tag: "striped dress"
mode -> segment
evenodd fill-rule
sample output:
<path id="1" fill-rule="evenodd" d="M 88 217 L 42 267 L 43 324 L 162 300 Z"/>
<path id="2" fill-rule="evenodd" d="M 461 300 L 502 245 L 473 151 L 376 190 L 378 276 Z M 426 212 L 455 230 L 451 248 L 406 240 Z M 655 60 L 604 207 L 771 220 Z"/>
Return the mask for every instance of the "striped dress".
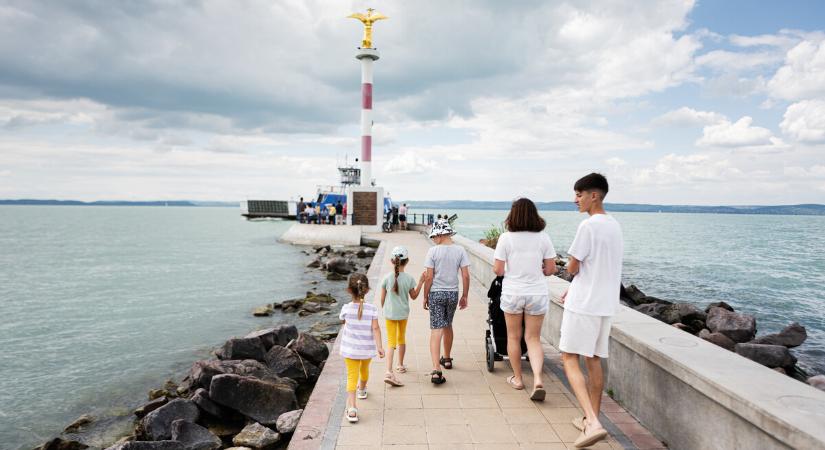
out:
<path id="1" fill-rule="evenodd" d="M 372 330 L 372 321 L 378 318 L 378 308 L 374 305 L 366 302 L 363 304 L 362 317 L 358 320 L 358 311 L 359 305 L 353 301 L 343 306 L 339 316 L 341 319 L 346 321 L 343 330 L 343 334 L 340 349 L 340 353 L 342 357 L 351 359 L 360 360 L 370 359 L 376 356 L 376 349 L 375 342 Z"/>

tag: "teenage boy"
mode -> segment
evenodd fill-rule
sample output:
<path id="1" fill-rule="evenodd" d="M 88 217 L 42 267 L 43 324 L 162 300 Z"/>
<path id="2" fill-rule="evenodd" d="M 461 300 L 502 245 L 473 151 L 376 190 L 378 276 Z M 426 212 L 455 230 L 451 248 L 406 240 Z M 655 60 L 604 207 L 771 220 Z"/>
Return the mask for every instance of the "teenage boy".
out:
<path id="1" fill-rule="evenodd" d="M 585 413 L 585 417 L 573 419 L 573 425 L 582 432 L 573 445 L 577 448 L 588 447 L 607 437 L 608 433 L 602 426 L 598 418 L 604 384 L 601 358 L 607 358 L 609 337 L 612 317 L 618 308 L 622 266 L 623 242 L 621 229 L 617 221 L 605 212 L 603 202 L 608 190 L 608 182 L 602 174 L 592 173 L 576 181 L 574 187 L 576 204 L 579 211 L 588 213 L 589 217 L 581 222 L 568 252 L 570 256 L 567 271 L 574 276 L 567 292 L 561 297 L 564 305 L 559 346 L 566 376 L 579 403 Z M 585 379 L 580 364 L 580 357 L 584 357 L 589 378 Z"/>

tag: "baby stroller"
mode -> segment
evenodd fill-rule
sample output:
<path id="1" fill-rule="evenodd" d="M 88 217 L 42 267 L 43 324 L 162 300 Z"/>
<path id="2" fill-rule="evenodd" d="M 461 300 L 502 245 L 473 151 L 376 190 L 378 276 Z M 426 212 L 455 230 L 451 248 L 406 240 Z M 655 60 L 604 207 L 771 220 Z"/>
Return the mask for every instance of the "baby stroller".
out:
<path id="1" fill-rule="evenodd" d="M 488 291 L 488 316 L 487 321 L 488 327 L 485 338 L 485 346 L 487 370 L 491 372 L 494 370 L 494 365 L 495 361 L 509 360 L 507 353 L 507 329 L 504 314 L 500 307 L 500 301 L 502 286 L 503 276 L 499 276 L 493 282 Z M 521 360 L 528 360 L 526 343 L 523 336 L 524 325 L 522 321 Z"/>

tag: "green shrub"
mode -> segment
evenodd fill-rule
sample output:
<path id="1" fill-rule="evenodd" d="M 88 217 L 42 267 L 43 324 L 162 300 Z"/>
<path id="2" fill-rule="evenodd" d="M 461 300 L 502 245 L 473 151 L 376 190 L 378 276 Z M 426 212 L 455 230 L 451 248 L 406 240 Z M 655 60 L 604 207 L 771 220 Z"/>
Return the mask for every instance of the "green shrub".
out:
<path id="1" fill-rule="evenodd" d="M 487 246 L 491 248 L 495 249 L 497 243 L 500 236 L 503 232 L 502 228 L 497 226 L 493 226 L 484 233 L 483 243 Z"/>

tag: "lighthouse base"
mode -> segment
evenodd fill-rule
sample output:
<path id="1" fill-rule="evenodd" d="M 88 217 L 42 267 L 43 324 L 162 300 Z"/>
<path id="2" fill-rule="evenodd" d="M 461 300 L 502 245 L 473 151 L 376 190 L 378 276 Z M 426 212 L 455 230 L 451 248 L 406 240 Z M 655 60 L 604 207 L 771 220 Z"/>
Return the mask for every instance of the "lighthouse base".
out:
<path id="1" fill-rule="evenodd" d="M 347 225 L 361 225 L 363 232 L 380 232 L 383 221 L 384 213 L 384 190 L 382 187 L 370 186 L 350 186 L 347 190 Z"/>

